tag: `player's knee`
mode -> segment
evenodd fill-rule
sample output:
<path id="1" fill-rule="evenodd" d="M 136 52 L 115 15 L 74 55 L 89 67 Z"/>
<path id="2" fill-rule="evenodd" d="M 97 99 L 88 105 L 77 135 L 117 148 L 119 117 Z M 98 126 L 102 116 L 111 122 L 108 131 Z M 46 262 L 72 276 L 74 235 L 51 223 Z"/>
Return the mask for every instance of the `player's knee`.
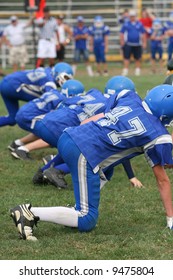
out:
<path id="1" fill-rule="evenodd" d="M 98 211 L 96 211 L 93 213 L 89 212 L 88 214 L 82 217 L 79 217 L 78 222 L 78 227 L 79 231 L 84 232 L 88 232 L 94 229 L 97 223 L 98 217 Z"/>

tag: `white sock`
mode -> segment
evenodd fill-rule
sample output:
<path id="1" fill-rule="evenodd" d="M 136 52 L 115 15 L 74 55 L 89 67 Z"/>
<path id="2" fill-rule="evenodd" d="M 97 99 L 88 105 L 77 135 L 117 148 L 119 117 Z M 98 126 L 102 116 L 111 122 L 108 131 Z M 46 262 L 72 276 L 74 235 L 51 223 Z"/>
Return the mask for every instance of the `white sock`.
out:
<path id="1" fill-rule="evenodd" d="M 91 66 L 89 65 L 86 67 L 88 75 L 90 76 L 94 76 L 94 74 Z"/>
<path id="2" fill-rule="evenodd" d="M 31 207 L 31 211 L 32 211 L 34 215 L 39 217 L 41 221 L 51 222 L 53 223 L 60 224 L 65 226 L 74 227 L 78 227 L 78 216 L 81 214 L 73 208 L 63 207 Z"/>
<path id="3" fill-rule="evenodd" d="M 16 145 L 21 146 L 25 144 L 19 139 L 18 139 L 14 141 Z"/>
<path id="4" fill-rule="evenodd" d="M 21 145 L 18 149 L 18 150 L 22 150 L 26 152 L 30 152 L 29 151 L 24 145 L 22 147 Z"/>

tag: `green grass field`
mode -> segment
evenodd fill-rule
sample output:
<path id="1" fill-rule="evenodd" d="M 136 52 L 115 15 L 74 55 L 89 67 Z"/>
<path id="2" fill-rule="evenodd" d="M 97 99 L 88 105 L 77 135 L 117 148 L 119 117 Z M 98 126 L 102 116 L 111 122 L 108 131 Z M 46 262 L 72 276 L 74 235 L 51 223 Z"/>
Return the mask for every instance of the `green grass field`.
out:
<path id="1" fill-rule="evenodd" d="M 33 206 L 62 206 L 68 204 L 74 204 L 74 199 L 70 174 L 66 176 L 68 182 L 71 187 L 69 190 L 59 190 L 52 186 L 34 186 L 32 183 L 32 177 L 42 163 L 42 156 L 56 152 L 56 149 L 39 150 L 31 153 L 34 161 L 22 161 L 13 159 L 10 154 L 7 148 L 8 144 L 13 140 L 27 134 L 16 126 L 0 128 L 0 227 L 0 259 L 3 260 L 59 260 L 104 260 L 135 260 L 148 259 L 173 260 L 173 233 L 166 228 L 166 221 L 164 211 L 157 188 L 154 176 L 143 156 L 136 157 L 131 161 L 136 175 L 142 182 L 145 188 L 141 189 L 136 189 L 131 186 L 123 169 L 122 166 L 116 166 L 113 178 L 105 187 L 101 192 L 100 211 L 98 223 L 95 229 L 89 233 L 80 233 L 76 230 L 69 228 L 53 224 L 40 222 L 35 230 L 35 234 L 38 238 L 39 242 L 32 242 L 20 240 L 16 229 L 9 215 L 9 209 L 19 204 L 31 202 Z M 147 90 L 161 83 L 165 78 L 164 74 L 151 75 L 149 70 L 145 69 L 144 74 L 140 77 L 129 76 L 135 83 L 138 92 L 140 96 L 144 97 Z M 82 67 L 78 72 L 76 78 L 81 80 L 84 84 L 87 90 L 92 87 L 96 87 L 103 91 L 106 83 L 109 77 L 88 78 L 85 71 Z M 110 72 L 110 76 L 120 74 L 120 68 L 115 68 L 112 64 Z M 0 115 L 6 112 L 1 98 L 0 101 Z M 173 171 L 168 170 L 172 182 Z"/>

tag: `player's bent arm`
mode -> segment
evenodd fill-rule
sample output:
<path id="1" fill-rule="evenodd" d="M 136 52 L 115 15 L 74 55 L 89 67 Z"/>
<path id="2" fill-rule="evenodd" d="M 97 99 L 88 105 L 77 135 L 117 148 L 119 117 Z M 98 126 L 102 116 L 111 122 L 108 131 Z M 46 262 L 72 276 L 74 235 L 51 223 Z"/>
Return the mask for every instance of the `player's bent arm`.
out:
<path id="1" fill-rule="evenodd" d="M 81 122 L 81 126 L 82 125 L 91 121 L 97 121 L 99 119 L 104 117 L 104 113 L 100 113 L 100 114 L 95 115 L 89 118 L 84 120 L 84 121 Z"/>
<path id="2" fill-rule="evenodd" d="M 160 194 L 162 201 L 164 207 L 166 212 L 167 217 L 169 217 L 173 219 L 173 212 L 172 197 L 171 186 L 169 178 L 165 171 L 163 166 L 157 165 L 153 167 L 153 171 L 156 178 L 157 183 Z"/>

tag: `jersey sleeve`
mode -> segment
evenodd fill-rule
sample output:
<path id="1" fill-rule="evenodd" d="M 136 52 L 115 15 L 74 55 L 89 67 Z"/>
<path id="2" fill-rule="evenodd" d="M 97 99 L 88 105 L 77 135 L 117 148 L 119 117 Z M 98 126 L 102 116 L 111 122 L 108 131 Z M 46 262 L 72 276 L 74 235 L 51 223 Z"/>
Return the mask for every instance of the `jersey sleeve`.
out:
<path id="1" fill-rule="evenodd" d="M 110 34 L 110 30 L 109 26 L 105 26 L 104 30 L 104 34 L 105 36 Z"/>
<path id="2" fill-rule="evenodd" d="M 88 33 L 90 36 L 94 36 L 93 31 L 93 26 L 90 26 L 88 29 Z"/>
<path id="3" fill-rule="evenodd" d="M 122 26 L 120 30 L 120 33 L 125 33 L 126 29 L 126 25 L 125 24 L 123 25 Z"/>
<path id="4" fill-rule="evenodd" d="M 147 144 L 147 147 L 144 147 L 144 154 L 148 163 L 151 167 L 154 167 L 155 165 L 159 165 L 163 166 L 167 164 L 173 164 L 172 155 L 172 143 L 170 135 L 164 135 L 160 137 L 159 137 L 154 144 L 152 143 L 148 146 Z"/>

